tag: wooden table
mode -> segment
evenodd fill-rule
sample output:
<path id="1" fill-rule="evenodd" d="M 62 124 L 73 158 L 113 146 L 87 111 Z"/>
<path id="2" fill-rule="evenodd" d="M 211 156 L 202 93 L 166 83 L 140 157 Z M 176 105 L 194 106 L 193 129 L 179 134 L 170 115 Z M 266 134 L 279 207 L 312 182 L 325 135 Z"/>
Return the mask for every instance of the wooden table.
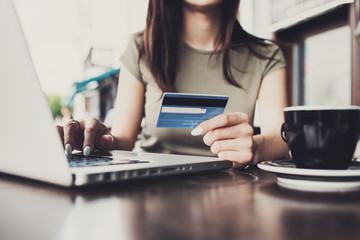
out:
<path id="1" fill-rule="evenodd" d="M 167 240 L 186 239 L 223 240 L 240 239 L 253 240 L 312 239 L 321 240 L 344 239 L 351 240 L 360 239 L 360 191 L 328 193 L 305 192 L 286 189 L 277 185 L 275 175 L 261 170 L 255 167 L 245 170 L 231 170 L 193 175 L 131 182 L 80 189 L 66 189 L 1 174 L 0 179 L 0 240 L 85 239 L 130 239 L 163 239 Z"/>

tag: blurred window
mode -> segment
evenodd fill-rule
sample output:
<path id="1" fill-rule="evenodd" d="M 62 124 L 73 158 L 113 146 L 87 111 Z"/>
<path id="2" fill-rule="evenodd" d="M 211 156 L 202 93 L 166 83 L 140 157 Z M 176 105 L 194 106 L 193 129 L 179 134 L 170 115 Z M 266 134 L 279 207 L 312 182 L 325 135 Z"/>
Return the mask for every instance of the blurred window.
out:
<path id="1" fill-rule="evenodd" d="M 303 100 L 305 105 L 344 105 L 351 104 L 351 31 L 348 25 L 317 34 L 306 38 L 303 43 L 303 55 L 304 59 L 303 64 L 303 77 L 298 80 L 303 81 Z"/>

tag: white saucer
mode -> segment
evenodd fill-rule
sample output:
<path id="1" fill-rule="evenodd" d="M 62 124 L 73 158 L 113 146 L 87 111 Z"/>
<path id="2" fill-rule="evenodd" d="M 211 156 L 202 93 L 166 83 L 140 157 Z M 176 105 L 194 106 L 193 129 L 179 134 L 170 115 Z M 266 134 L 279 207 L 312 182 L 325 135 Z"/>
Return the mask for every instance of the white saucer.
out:
<path id="1" fill-rule="evenodd" d="M 306 169 L 296 168 L 292 160 L 278 160 L 276 161 L 272 161 L 260 163 L 257 165 L 260 169 L 274 173 L 277 175 L 277 181 L 280 186 L 293 189 L 311 191 L 345 191 L 360 190 L 360 162 L 352 162 L 350 167 L 345 170 L 333 170 L 311 169 Z"/>

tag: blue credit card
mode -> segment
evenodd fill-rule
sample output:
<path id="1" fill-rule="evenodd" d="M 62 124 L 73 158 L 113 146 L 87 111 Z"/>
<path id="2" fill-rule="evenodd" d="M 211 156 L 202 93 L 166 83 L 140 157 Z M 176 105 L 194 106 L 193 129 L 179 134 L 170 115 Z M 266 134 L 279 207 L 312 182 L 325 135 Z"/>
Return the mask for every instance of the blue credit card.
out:
<path id="1" fill-rule="evenodd" d="M 195 94 L 173 93 L 164 93 L 162 100 L 162 104 L 156 126 L 159 128 L 193 128 L 203 121 L 204 121 L 222 113 L 223 113 L 228 100 L 228 96 L 214 95 Z"/>

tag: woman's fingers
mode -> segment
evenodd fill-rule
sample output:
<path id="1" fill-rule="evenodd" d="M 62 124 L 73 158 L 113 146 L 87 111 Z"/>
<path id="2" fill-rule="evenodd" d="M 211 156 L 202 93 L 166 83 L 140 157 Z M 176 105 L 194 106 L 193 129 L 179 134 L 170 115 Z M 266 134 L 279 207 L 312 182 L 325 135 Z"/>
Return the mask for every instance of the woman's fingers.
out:
<path id="1" fill-rule="evenodd" d="M 94 149 L 96 137 L 98 131 L 99 125 L 97 120 L 92 118 L 87 121 L 86 126 L 84 130 L 84 138 L 83 147 L 82 145 L 84 155 L 89 155 Z"/>
<path id="2" fill-rule="evenodd" d="M 243 138 L 239 139 L 231 139 L 215 141 L 210 147 L 211 152 L 215 154 L 219 154 L 220 152 L 229 151 L 243 151 L 247 152 L 248 151 L 252 151 L 253 143 L 253 142 L 252 138 Z"/>
<path id="3" fill-rule="evenodd" d="M 201 135 L 205 134 L 214 129 L 215 129 L 232 126 L 237 125 L 243 123 L 249 123 L 249 116 L 244 113 L 239 112 L 235 113 L 224 113 L 216 116 L 199 124 L 191 133 L 193 136 Z"/>
<path id="4" fill-rule="evenodd" d="M 242 168 L 248 165 L 252 164 L 253 156 L 253 155 L 252 151 L 223 151 L 218 154 L 218 156 L 220 159 L 232 161 L 233 162 L 233 166 L 237 168 Z"/>
<path id="5" fill-rule="evenodd" d="M 77 141 L 78 137 L 77 136 L 81 130 L 81 123 L 78 121 L 74 120 L 70 120 L 67 124 L 64 125 L 63 130 L 64 142 L 65 150 L 68 155 L 71 155 L 72 151 L 76 148 L 77 144 L 78 146 Z"/>
<path id="6" fill-rule="evenodd" d="M 64 126 L 62 131 L 58 127 L 59 134 L 63 133 L 63 143 L 65 147 L 65 152 L 70 156 L 72 152 L 75 148 L 76 149 L 83 151 L 84 155 L 88 155 L 96 149 L 100 148 L 104 150 L 110 150 L 112 146 L 113 142 L 113 138 L 110 134 L 110 132 L 107 127 L 96 119 L 92 118 L 86 121 L 81 121 L 71 120 Z"/>
<path id="7" fill-rule="evenodd" d="M 84 136 L 83 151 L 86 156 L 90 154 L 95 148 L 99 148 L 100 147 L 99 143 L 101 135 L 102 136 L 109 133 L 109 129 L 103 124 L 98 121 L 97 119 L 93 118 L 87 121 L 85 130 L 84 131 Z"/>
<path id="8" fill-rule="evenodd" d="M 100 136 L 98 143 L 100 149 L 104 150 L 106 151 L 111 150 L 112 147 L 114 143 L 114 138 L 110 133 L 105 135 Z"/>
<path id="9" fill-rule="evenodd" d="M 243 164 L 247 165 L 250 164 L 253 158 L 253 139 L 251 138 L 240 138 L 236 139 L 232 139 L 215 141 L 211 146 L 210 148 L 213 153 L 217 155 L 220 159 L 233 161 L 234 162 Z"/>
<path id="10" fill-rule="evenodd" d="M 235 167 L 242 167 L 252 163 L 253 157 L 253 148 L 254 144 L 253 137 L 254 132 L 253 128 L 250 124 L 250 120 L 248 114 L 237 112 L 235 113 L 227 113 L 221 114 L 211 119 L 205 121 L 201 123 L 192 131 L 192 135 L 204 135 L 203 140 L 205 144 L 209 146 L 211 151 L 215 154 L 217 154 L 220 159 L 233 161 Z"/>
<path id="11" fill-rule="evenodd" d="M 250 137 L 252 138 L 254 132 L 253 127 L 246 123 L 243 124 L 241 124 L 229 127 L 225 127 L 212 130 L 208 132 L 204 135 L 203 140 L 206 145 L 210 146 L 216 141 L 224 139 L 232 139 L 241 137 L 245 138 Z"/>

